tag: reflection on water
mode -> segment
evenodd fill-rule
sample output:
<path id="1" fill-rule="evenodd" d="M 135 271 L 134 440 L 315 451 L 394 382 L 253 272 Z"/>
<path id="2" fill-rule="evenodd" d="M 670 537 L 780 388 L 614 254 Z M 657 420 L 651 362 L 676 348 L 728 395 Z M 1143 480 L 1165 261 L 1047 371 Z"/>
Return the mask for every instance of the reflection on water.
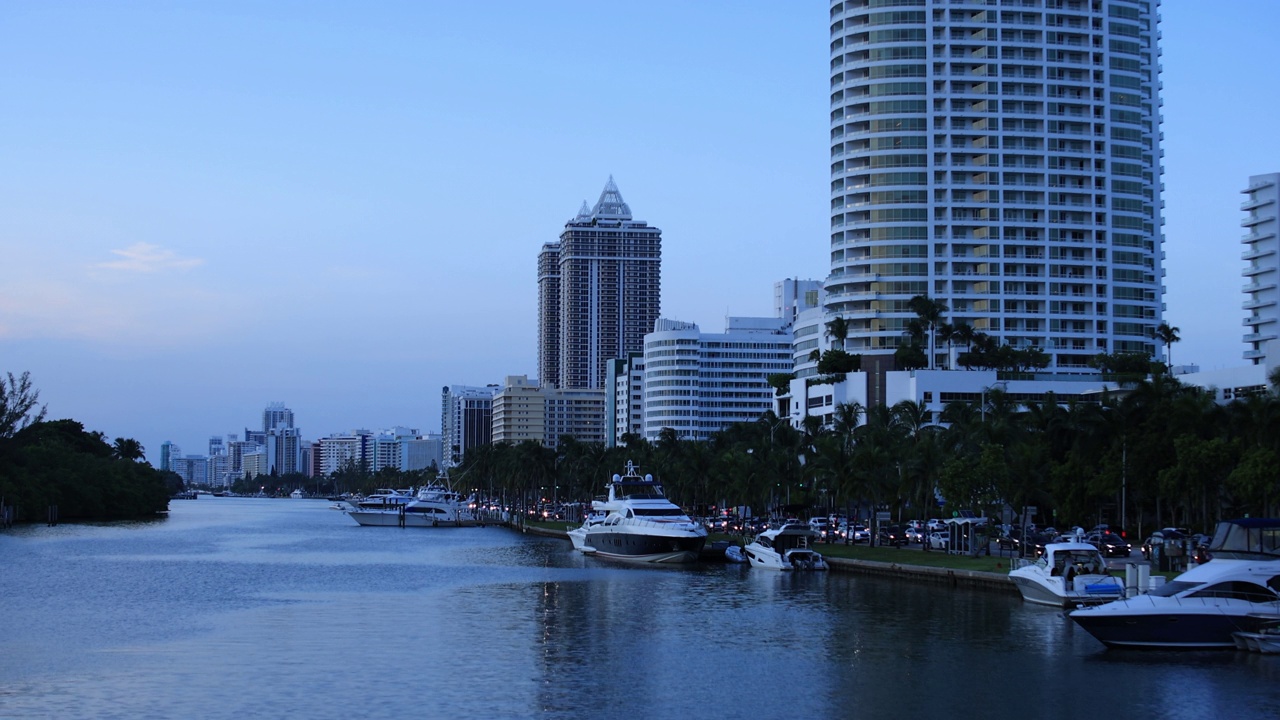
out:
<path id="1" fill-rule="evenodd" d="M 173 505 L 172 518 L 158 523 L 25 528 L 0 536 L 0 614 L 6 627 L 0 660 L 0 717 L 356 717 L 453 716 L 595 718 L 908 716 L 965 707 L 964 717 L 1077 718 L 1088 712 L 1124 717 L 1207 717 L 1229 706 L 1260 716 L 1273 715 L 1280 658 L 1238 653 L 1110 653 L 1054 609 L 1025 605 L 1015 596 L 831 573 L 785 574 L 726 564 L 677 569 L 622 566 L 573 553 L 567 542 L 527 536 L 499 528 L 362 528 L 320 502 L 203 498 Z"/>

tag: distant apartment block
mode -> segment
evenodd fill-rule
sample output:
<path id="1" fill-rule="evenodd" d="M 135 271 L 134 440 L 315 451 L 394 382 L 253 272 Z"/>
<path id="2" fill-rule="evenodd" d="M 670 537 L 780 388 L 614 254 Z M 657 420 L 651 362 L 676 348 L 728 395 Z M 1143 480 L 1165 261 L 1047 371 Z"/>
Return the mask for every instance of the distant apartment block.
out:
<path id="1" fill-rule="evenodd" d="M 546 399 L 543 390 L 536 381 L 524 376 L 507 376 L 500 390 L 493 396 L 492 431 L 492 442 L 497 443 L 519 444 L 524 441 L 532 440 L 541 444 L 546 441 Z"/>
<path id="2" fill-rule="evenodd" d="M 565 436 L 584 443 L 603 443 L 605 439 L 605 390 L 544 388 L 526 376 L 509 376 L 494 396 L 492 422 L 493 441 L 514 444 L 526 441 L 533 441 L 554 449 Z"/>
<path id="3" fill-rule="evenodd" d="M 443 386 L 441 405 L 444 469 L 459 464 L 468 449 L 490 443 L 492 436 L 492 398 L 499 388 L 496 384 L 482 387 L 457 385 Z"/>
<path id="4" fill-rule="evenodd" d="M 269 404 L 263 413 L 263 420 L 262 429 L 265 433 L 276 427 L 289 428 L 294 428 L 294 413 L 281 402 L 275 402 Z"/>
<path id="5" fill-rule="evenodd" d="M 606 388 L 613 391 L 606 393 L 605 419 L 607 424 L 605 432 L 606 445 L 612 447 L 626 444 L 625 437 L 629 435 L 643 436 L 643 404 L 644 356 L 642 352 L 628 354 L 626 358 L 611 361 L 607 378 Z"/>
<path id="6" fill-rule="evenodd" d="M 328 475 L 342 468 L 349 463 L 353 463 L 358 467 L 371 472 L 372 459 L 372 433 L 367 430 L 354 430 L 348 433 L 333 434 L 318 441 L 319 449 L 319 465 L 322 475 Z"/>
<path id="7" fill-rule="evenodd" d="M 416 429 L 399 426 L 382 430 L 373 435 L 370 442 L 371 473 L 387 468 L 403 471 L 411 471 L 424 470 L 434 466 L 439 470 L 442 461 L 441 452 L 441 441 L 439 435 L 423 435 Z"/>
<path id="8" fill-rule="evenodd" d="M 1256 365 L 1275 365 L 1277 356 L 1278 321 L 1280 317 L 1280 241 L 1277 234 L 1280 229 L 1277 216 L 1280 211 L 1280 174 L 1253 175 L 1249 179 L 1249 185 L 1243 192 L 1247 198 L 1241 207 L 1247 216 L 1240 222 L 1247 230 L 1241 241 L 1246 246 L 1241 258 L 1248 263 L 1243 273 L 1245 279 L 1244 324 L 1247 329 L 1244 338 L 1246 346 L 1243 358 Z"/>
<path id="9" fill-rule="evenodd" d="M 800 313 L 809 309 L 821 307 L 823 282 L 816 280 L 788 279 L 776 282 L 774 286 L 774 316 L 783 319 L 789 324 L 794 323 Z"/>

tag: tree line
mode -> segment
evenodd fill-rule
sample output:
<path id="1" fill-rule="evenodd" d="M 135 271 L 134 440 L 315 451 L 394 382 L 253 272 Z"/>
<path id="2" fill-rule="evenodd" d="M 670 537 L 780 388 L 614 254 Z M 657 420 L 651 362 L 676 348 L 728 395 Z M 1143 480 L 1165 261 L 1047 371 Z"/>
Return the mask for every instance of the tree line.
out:
<path id="1" fill-rule="evenodd" d="M 157 471 L 144 461 L 144 447 L 134 439 L 118 438 L 111 444 L 101 432 L 87 431 L 81 423 L 69 419 L 45 421 L 46 412 L 27 372 L 18 377 L 8 372 L 7 379 L 0 379 L 0 505 L 13 509 L 13 522 L 28 522 L 48 519 L 50 507 L 56 506 L 58 519 L 115 519 L 148 517 L 167 510 L 170 495 L 182 489 L 182 481 L 176 474 Z"/>
<path id="2" fill-rule="evenodd" d="M 990 517 L 1035 506 L 1040 527 L 1111 523 L 1141 532 L 1176 525 L 1210 532 L 1218 520 L 1229 517 L 1275 515 L 1280 497 L 1280 399 L 1269 391 L 1220 406 L 1209 392 L 1160 374 L 1102 395 L 1095 401 L 1021 398 L 993 388 L 976 400 L 951 402 L 936 418 L 913 400 L 887 406 L 838 405 L 829 427 L 810 415 L 799 429 L 769 412 L 754 422 L 735 424 L 702 441 L 682 439 L 666 428 L 653 443 L 638 436 L 625 437 L 625 446 L 611 447 L 563 438 L 555 450 L 532 441 L 469 448 L 454 476 L 465 485 L 526 504 L 588 500 L 604 492 L 607 480 L 630 460 L 662 482 L 671 499 L 696 512 L 746 505 L 756 514 L 842 512 L 862 519 L 881 509 L 905 520 L 946 516 L 965 508 Z"/>

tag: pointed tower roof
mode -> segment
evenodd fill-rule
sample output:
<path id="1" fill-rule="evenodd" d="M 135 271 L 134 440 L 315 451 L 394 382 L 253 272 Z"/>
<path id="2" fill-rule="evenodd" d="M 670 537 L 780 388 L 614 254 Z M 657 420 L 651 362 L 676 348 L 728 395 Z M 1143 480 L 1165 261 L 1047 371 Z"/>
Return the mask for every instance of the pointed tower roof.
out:
<path id="1" fill-rule="evenodd" d="M 590 222 L 591 216 L 591 209 L 586 200 L 584 199 L 580 208 L 574 220 L 576 222 Z"/>
<path id="2" fill-rule="evenodd" d="M 592 211 L 592 218 L 597 219 L 632 220 L 631 210 L 623 200 L 611 174 L 598 201 Z"/>

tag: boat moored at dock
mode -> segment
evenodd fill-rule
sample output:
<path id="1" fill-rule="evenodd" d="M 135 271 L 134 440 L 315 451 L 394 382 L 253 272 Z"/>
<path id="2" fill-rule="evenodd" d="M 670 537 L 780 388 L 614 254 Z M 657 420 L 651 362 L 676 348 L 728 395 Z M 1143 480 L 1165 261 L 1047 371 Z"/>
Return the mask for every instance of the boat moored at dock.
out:
<path id="1" fill-rule="evenodd" d="M 702 525 L 693 521 L 683 510 L 666 498 L 661 486 L 651 475 L 640 476 L 632 462 L 628 461 L 624 475 L 612 475 L 605 499 L 592 501 L 592 513 L 582 525 L 568 533 L 575 549 L 584 553 L 612 559 L 642 563 L 683 564 L 697 562 L 708 532 Z"/>
<path id="2" fill-rule="evenodd" d="M 1280 520 L 1247 518 L 1220 523 L 1209 547 L 1211 561 L 1191 569 L 1145 594 L 1071 612 L 1070 618 L 1109 648 L 1201 649 L 1232 648 L 1237 647 L 1234 632 L 1258 633 L 1280 620 Z"/>

